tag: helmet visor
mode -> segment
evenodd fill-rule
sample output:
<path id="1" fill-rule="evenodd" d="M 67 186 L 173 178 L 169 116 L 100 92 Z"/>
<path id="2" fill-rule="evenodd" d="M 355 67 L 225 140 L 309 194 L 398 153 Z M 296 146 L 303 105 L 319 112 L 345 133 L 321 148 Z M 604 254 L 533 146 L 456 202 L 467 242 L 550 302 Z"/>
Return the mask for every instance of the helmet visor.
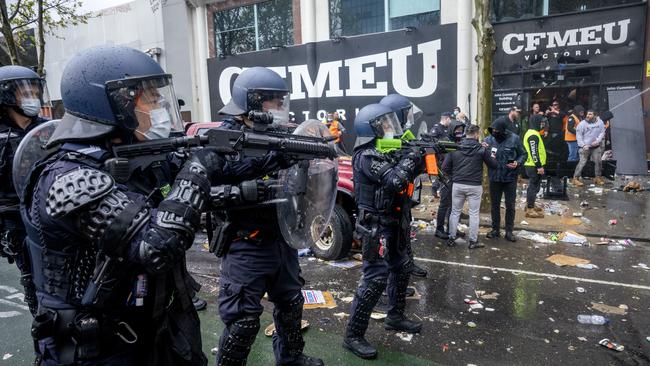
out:
<path id="1" fill-rule="evenodd" d="M 398 137 L 404 134 L 396 114 L 393 112 L 387 114 L 380 116 L 370 122 L 370 124 L 378 138 L 389 139 Z"/>
<path id="2" fill-rule="evenodd" d="M 51 103 L 45 80 L 39 79 L 15 79 L 13 80 L 8 80 L 0 84 L 0 96 L 2 104 L 15 106 L 24 110 L 36 110 L 40 111 L 41 108 L 51 108 Z"/>
<path id="3" fill-rule="evenodd" d="M 151 140 L 169 137 L 171 132 L 184 132 L 178 104 L 170 75 L 159 75 L 151 77 L 118 80 L 108 82 L 106 89 L 116 114 L 123 123 L 123 128 L 133 131 L 138 140 Z"/>
<path id="4" fill-rule="evenodd" d="M 284 92 L 269 92 L 267 91 L 262 94 L 261 101 L 261 111 L 269 113 L 273 116 L 273 120 L 271 127 L 275 129 L 289 128 L 290 112 L 290 98 L 288 93 Z"/>

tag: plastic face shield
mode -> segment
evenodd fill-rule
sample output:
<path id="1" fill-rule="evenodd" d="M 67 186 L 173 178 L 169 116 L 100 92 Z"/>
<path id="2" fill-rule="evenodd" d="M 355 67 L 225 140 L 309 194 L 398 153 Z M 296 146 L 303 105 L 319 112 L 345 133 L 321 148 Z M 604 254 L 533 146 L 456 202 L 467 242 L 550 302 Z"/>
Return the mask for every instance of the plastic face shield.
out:
<path id="1" fill-rule="evenodd" d="M 262 94 L 262 104 L 261 102 L 262 112 L 267 112 L 272 114 L 273 117 L 272 128 L 284 128 L 288 127 L 290 119 L 290 98 L 288 93 L 284 92 L 271 92 L 267 91 L 261 92 L 258 93 Z"/>
<path id="2" fill-rule="evenodd" d="M 126 116 L 124 128 L 134 131 L 137 140 L 150 140 L 170 137 L 170 132 L 184 132 L 183 124 L 180 114 L 178 102 L 174 92 L 171 75 L 158 75 L 150 77 L 127 79 L 107 82 L 107 92 L 116 112 L 116 115 Z"/>
<path id="3" fill-rule="evenodd" d="M 383 139 L 387 139 L 396 138 L 402 135 L 403 131 L 400 124 L 398 119 L 395 113 L 389 113 L 378 117 L 370 122 L 371 126 L 375 132 L 377 137 Z"/>
<path id="4" fill-rule="evenodd" d="M 21 107 L 23 103 L 30 101 L 38 100 L 42 108 L 43 107 L 51 107 L 51 103 L 48 90 L 45 81 L 40 79 L 17 79 L 13 80 L 10 80 L 0 83 L 0 97 L 3 104 Z"/>

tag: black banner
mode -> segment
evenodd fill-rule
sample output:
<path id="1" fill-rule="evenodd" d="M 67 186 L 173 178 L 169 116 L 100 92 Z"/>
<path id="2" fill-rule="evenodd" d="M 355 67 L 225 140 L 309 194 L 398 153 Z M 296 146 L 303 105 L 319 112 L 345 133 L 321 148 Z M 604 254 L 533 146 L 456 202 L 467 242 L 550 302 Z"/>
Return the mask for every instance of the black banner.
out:
<path id="1" fill-rule="evenodd" d="M 230 90 L 235 78 L 244 68 L 256 66 L 269 67 L 283 77 L 291 91 L 291 111 L 296 123 L 309 119 L 322 119 L 327 112 L 337 111 L 344 116 L 344 125 L 348 132 L 343 136 L 347 146 L 351 146 L 354 140 L 353 122 L 357 110 L 368 104 L 376 103 L 384 96 L 391 93 L 398 93 L 407 97 L 419 108 L 423 110 L 423 120 L 432 125 L 444 111 L 449 111 L 456 105 L 457 33 L 456 24 L 449 24 L 345 38 L 282 48 L 229 56 L 224 59 L 213 58 L 208 60 L 208 68 L 212 116 L 215 121 L 222 119 L 218 112 L 230 99 Z"/>
<path id="2" fill-rule="evenodd" d="M 522 21 L 516 21 L 498 24 L 494 26 L 497 49 L 493 64 L 495 73 L 545 69 L 549 68 L 554 69 L 561 68 L 565 65 L 582 65 L 586 67 L 639 63 L 643 63 L 646 4 L 613 9 L 561 15 Z"/>

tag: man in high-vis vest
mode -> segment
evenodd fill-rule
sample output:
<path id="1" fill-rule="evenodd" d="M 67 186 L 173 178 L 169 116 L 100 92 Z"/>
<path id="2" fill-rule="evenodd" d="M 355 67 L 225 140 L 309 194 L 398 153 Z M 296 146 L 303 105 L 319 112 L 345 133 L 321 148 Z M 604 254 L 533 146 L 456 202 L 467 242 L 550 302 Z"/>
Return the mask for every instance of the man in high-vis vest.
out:
<path id="1" fill-rule="evenodd" d="M 527 152 L 527 159 L 524 165 L 526 173 L 529 179 L 527 191 L 527 206 L 525 210 L 525 216 L 529 218 L 543 218 L 544 214 L 542 209 L 535 206 L 535 202 L 536 196 L 540 188 L 541 177 L 545 174 L 544 167 L 546 163 L 546 151 L 545 146 L 539 131 L 545 127 L 546 121 L 546 117 L 539 115 L 532 115 L 529 121 L 529 128 L 524 135 L 523 142 L 525 148 Z"/>
<path id="2" fill-rule="evenodd" d="M 576 105 L 573 110 L 573 113 L 565 117 L 564 122 L 564 136 L 569 152 L 567 161 L 571 162 L 575 161 L 579 161 L 579 148 L 577 142 L 576 133 L 576 129 L 581 120 L 584 118 L 584 108 L 580 105 Z"/>

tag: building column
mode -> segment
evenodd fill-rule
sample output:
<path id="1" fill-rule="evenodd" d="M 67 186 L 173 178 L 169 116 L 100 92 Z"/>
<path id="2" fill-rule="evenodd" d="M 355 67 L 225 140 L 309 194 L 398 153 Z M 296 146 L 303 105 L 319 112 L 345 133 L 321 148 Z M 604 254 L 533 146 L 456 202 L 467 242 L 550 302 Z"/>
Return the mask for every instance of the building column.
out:
<path id="1" fill-rule="evenodd" d="M 642 90 L 650 89 L 650 15 L 650 6 L 646 6 L 646 20 L 645 43 L 645 48 Z M 650 93 L 642 93 L 642 102 L 644 119 L 646 143 L 646 159 L 650 159 Z"/>
<path id="2" fill-rule="evenodd" d="M 457 76 L 457 104 L 471 119 L 472 115 L 470 113 L 471 109 L 468 96 L 472 93 L 472 67 L 474 64 L 474 55 L 475 51 L 472 40 L 474 31 L 471 24 L 472 16 L 472 0 L 459 0 L 456 2 L 457 10 Z"/>

